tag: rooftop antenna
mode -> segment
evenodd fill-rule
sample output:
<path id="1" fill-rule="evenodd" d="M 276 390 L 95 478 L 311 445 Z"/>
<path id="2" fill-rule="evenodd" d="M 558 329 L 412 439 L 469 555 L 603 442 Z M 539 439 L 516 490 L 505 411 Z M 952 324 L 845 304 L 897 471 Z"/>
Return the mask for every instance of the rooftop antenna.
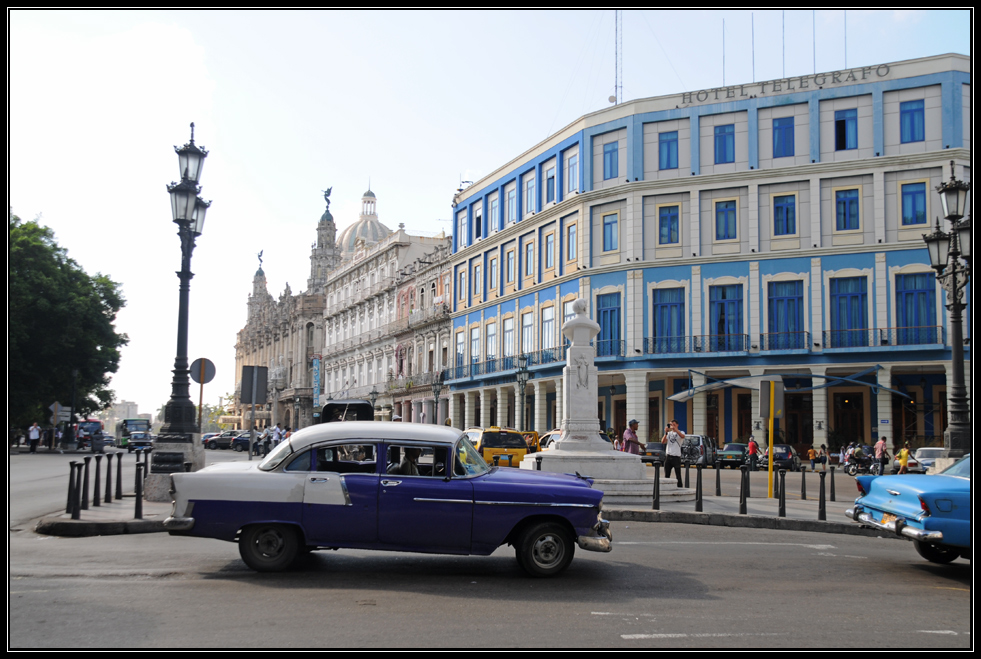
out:
<path id="1" fill-rule="evenodd" d="M 755 14 L 751 14 L 751 39 L 752 61 L 752 80 L 755 84 Z"/>
<path id="2" fill-rule="evenodd" d="M 722 25 L 722 60 L 723 88 L 725 85 L 725 21 L 723 18 Z"/>
<path id="3" fill-rule="evenodd" d="M 844 24 L 844 54 L 845 64 L 844 68 L 848 69 L 847 68 L 847 10 L 843 10 Z"/>
<path id="4" fill-rule="evenodd" d="M 622 86 L 622 10 L 615 10 L 615 79 L 614 94 L 609 98 L 609 102 L 616 104 L 623 101 Z"/>
<path id="5" fill-rule="evenodd" d="M 812 47 L 813 69 L 813 73 L 816 74 L 816 10 L 812 10 Z"/>

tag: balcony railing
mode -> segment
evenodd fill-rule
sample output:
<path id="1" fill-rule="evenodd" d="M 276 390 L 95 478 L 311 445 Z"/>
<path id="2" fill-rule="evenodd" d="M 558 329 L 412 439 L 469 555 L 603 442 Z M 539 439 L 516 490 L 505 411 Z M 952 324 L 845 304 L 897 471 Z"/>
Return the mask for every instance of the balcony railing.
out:
<path id="1" fill-rule="evenodd" d="M 772 333 L 762 334 L 760 338 L 761 343 L 760 348 L 764 351 L 789 350 L 809 350 L 811 343 L 811 336 L 809 332 L 785 332 L 781 333 Z"/>
<path id="2" fill-rule="evenodd" d="M 692 342 L 693 352 L 746 352 L 749 348 L 749 337 L 745 334 L 727 334 L 725 335 L 712 335 L 692 336 Z"/>
<path id="3" fill-rule="evenodd" d="M 691 352 L 692 337 L 686 336 L 674 336 L 672 337 L 648 337 L 644 339 L 644 354 L 681 354 Z"/>
<path id="4" fill-rule="evenodd" d="M 594 345 L 597 358 L 608 357 L 623 357 L 624 353 L 624 346 L 625 342 L 621 340 L 594 340 Z"/>
<path id="5" fill-rule="evenodd" d="M 823 331 L 823 345 L 827 348 L 847 348 L 870 347 L 875 346 L 876 331 L 869 329 L 850 329 L 846 330 L 827 330 Z"/>
<path id="6" fill-rule="evenodd" d="M 913 345 L 946 345 L 946 340 L 943 326 L 920 326 L 918 327 L 892 328 L 884 328 L 879 330 L 879 345 L 884 346 L 898 345 L 902 346 Z"/>

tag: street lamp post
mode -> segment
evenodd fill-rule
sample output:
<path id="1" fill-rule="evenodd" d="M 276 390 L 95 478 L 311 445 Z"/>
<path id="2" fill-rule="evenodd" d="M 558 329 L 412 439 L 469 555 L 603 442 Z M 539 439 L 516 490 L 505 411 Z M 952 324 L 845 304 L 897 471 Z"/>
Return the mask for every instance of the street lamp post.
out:
<path id="1" fill-rule="evenodd" d="M 517 358 L 518 365 L 516 377 L 520 402 L 518 412 L 518 428 L 520 432 L 525 432 L 525 411 L 526 389 L 530 376 L 528 368 L 528 358 L 526 354 L 522 353 Z"/>
<path id="2" fill-rule="evenodd" d="M 949 422 L 944 434 L 945 457 L 955 458 L 960 457 L 970 451 L 972 440 L 970 411 L 965 386 L 963 328 L 964 290 L 970 281 L 971 235 L 971 220 L 964 218 L 970 184 L 956 179 L 954 175 L 954 162 L 951 160 L 951 180 L 936 187 L 940 194 L 945 218 L 952 223 L 952 231 L 948 233 L 942 231 L 937 218 L 934 232 L 923 237 L 928 249 L 931 265 L 937 271 L 937 278 L 947 295 L 946 306 L 949 312 L 951 351 L 951 383 L 948 392 L 948 410 Z"/>
<path id="3" fill-rule="evenodd" d="M 431 388 L 434 399 L 433 424 L 439 424 L 439 399 L 441 391 L 443 387 L 443 371 L 437 371 L 431 384 Z"/>
<path id="4" fill-rule="evenodd" d="M 193 124 L 192 122 L 190 143 L 175 149 L 178 155 L 182 181 L 166 186 L 171 198 L 173 220 L 178 226 L 182 255 L 182 268 L 177 274 L 180 281 L 177 352 L 173 374 L 171 397 L 164 409 L 164 424 L 160 432 L 162 442 L 179 444 L 192 442 L 191 435 L 198 430 L 195 424 L 195 407 L 189 396 L 189 376 L 187 355 L 189 283 L 194 274 L 190 271 L 190 263 L 196 237 L 202 233 L 206 212 L 211 203 L 202 200 L 197 196 L 200 191 L 198 184 L 203 163 L 209 152 L 194 145 Z"/>
<path id="5" fill-rule="evenodd" d="M 379 394 L 377 391 L 374 385 L 369 393 L 369 399 L 372 407 L 373 413 L 373 419 L 374 421 L 375 409 L 375 404 Z"/>

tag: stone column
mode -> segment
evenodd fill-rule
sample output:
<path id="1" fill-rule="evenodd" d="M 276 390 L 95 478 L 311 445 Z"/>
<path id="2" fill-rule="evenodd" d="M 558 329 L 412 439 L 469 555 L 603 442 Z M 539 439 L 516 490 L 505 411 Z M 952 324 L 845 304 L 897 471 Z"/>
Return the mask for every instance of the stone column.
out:
<path id="1" fill-rule="evenodd" d="M 565 412 L 563 408 L 563 382 L 562 378 L 555 379 L 556 395 L 556 416 L 554 420 L 554 424 L 556 428 L 561 427 Z"/>
<path id="2" fill-rule="evenodd" d="M 547 394 L 547 386 L 545 381 L 541 380 L 534 380 L 534 428 L 539 434 L 543 434 L 549 430 L 546 426 L 547 422 L 547 410 L 546 406 Z"/>
<path id="3" fill-rule="evenodd" d="M 491 426 L 490 411 L 491 405 L 490 388 L 482 388 L 480 391 L 481 400 L 480 413 L 480 427 L 485 428 Z"/>
<path id="4" fill-rule="evenodd" d="M 457 394 L 451 391 L 448 397 L 448 415 L 451 420 L 451 426 L 458 428 L 457 411 Z"/>
<path id="5" fill-rule="evenodd" d="M 685 431 L 690 434 L 706 434 L 707 410 L 707 394 L 703 392 L 695 395 L 692 401 L 692 427 Z M 695 388 L 706 383 L 706 377 L 700 374 L 692 373 L 692 383 Z"/>
<path id="6" fill-rule="evenodd" d="M 892 394 L 886 391 L 878 390 L 876 397 L 877 407 L 876 411 L 877 415 L 873 426 L 878 428 L 878 438 L 887 437 L 887 448 L 891 457 L 896 441 L 900 440 L 902 436 L 897 436 L 897 430 L 894 425 L 892 415 Z M 891 371 L 891 366 L 885 365 L 877 372 L 877 382 L 883 386 L 892 388 Z"/>
<path id="7" fill-rule="evenodd" d="M 629 370 L 624 373 L 626 385 L 627 420 L 636 419 L 639 424 L 637 432 L 638 438 L 641 443 L 646 443 L 646 439 L 650 433 L 648 398 L 647 374 L 646 370 Z"/>
<path id="8" fill-rule="evenodd" d="M 819 447 L 823 444 L 830 450 L 828 443 L 828 429 L 830 421 L 828 415 L 828 390 L 824 385 L 828 382 L 823 378 L 813 378 L 812 386 L 822 388 L 815 388 L 812 392 L 812 420 L 814 424 L 813 443 Z M 823 367 L 811 367 L 811 373 L 815 375 L 825 375 L 827 369 Z"/>
<path id="9" fill-rule="evenodd" d="M 473 390 L 465 392 L 464 425 L 465 428 L 473 427 L 475 424 L 476 391 Z"/>
<path id="10" fill-rule="evenodd" d="M 508 410 L 508 396 L 510 387 L 506 386 L 497 386 L 497 420 L 496 425 L 502 427 L 507 426 Z"/>

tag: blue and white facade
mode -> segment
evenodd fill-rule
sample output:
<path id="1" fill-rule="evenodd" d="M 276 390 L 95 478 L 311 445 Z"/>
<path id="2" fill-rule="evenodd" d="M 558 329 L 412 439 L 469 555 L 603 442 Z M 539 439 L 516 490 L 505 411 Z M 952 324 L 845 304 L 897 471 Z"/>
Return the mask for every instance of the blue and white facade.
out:
<path id="1" fill-rule="evenodd" d="M 676 417 L 684 430 L 714 436 L 720 444 L 746 438 L 757 426 L 758 393 L 735 387 L 700 395 L 684 404 L 666 398 L 708 378 L 732 378 L 770 373 L 788 374 L 786 416 L 779 423 L 788 443 L 831 444 L 841 440 L 908 439 L 921 445 L 940 437 L 946 424 L 946 391 L 950 368 L 945 295 L 937 283 L 922 239 L 942 211 L 935 187 L 952 175 L 970 182 L 970 59 L 954 54 L 632 101 L 584 116 L 454 196 L 450 417 L 456 426 L 516 425 L 515 355 L 528 353 L 532 372 L 525 413 L 526 426 L 542 432 L 561 424 L 561 371 L 565 360 L 560 328 L 575 299 L 582 296 L 602 330 L 596 341 L 600 394 L 596 405 L 601 424 L 621 432 L 630 418 L 638 419 L 643 442 Z M 916 402 L 853 383 L 796 393 L 827 382 L 819 376 L 850 376 L 870 370 L 860 380 L 907 392 Z"/>

